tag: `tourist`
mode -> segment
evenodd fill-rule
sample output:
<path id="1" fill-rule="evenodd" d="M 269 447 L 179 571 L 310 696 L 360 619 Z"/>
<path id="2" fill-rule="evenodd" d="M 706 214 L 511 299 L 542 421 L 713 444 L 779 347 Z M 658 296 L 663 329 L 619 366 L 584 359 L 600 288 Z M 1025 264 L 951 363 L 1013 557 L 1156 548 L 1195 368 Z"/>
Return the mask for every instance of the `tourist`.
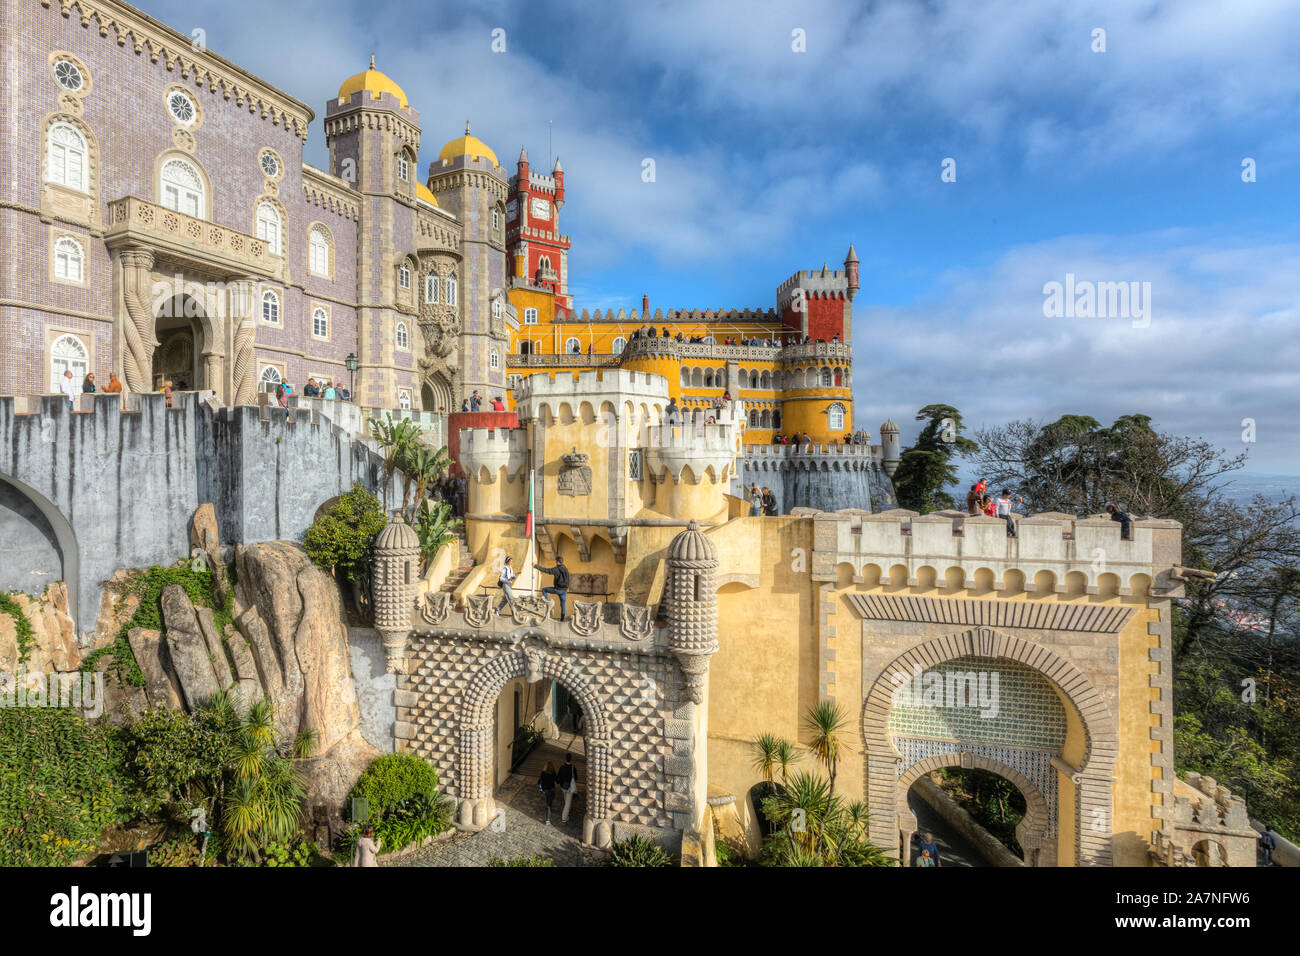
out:
<path id="1" fill-rule="evenodd" d="M 774 495 L 770 488 L 765 486 L 762 490 L 762 498 L 763 514 L 769 516 L 777 516 L 777 503 Z"/>
<path id="2" fill-rule="evenodd" d="M 581 733 L 581 725 L 583 718 L 583 714 L 581 706 L 575 697 L 570 696 L 568 700 L 568 709 L 571 719 L 573 731 L 575 736 Z"/>
<path id="3" fill-rule="evenodd" d="M 470 412 L 478 412 L 481 408 L 482 400 L 477 389 L 474 390 L 470 399 Z"/>
<path id="4" fill-rule="evenodd" d="M 557 777 L 552 761 L 547 761 L 539 779 L 539 789 L 544 795 L 546 806 L 546 816 L 545 825 L 551 826 L 551 815 L 555 792 Z"/>
<path id="5" fill-rule="evenodd" d="M 665 325 L 662 330 L 662 337 L 666 339 L 669 338 L 669 333 Z"/>
<path id="6" fill-rule="evenodd" d="M 926 832 L 923 836 L 920 845 L 922 857 L 928 856 L 932 862 L 923 865 L 932 865 L 937 867 L 942 866 L 939 848 L 933 837 L 932 833 Z"/>
<path id="7" fill-rule="evenodd" d="M 762 492 L 757 484 L 753 483 L 750 488 L 748 497 L 751 507 L 751 516 L 758 516 L 762 514 L 763 508 L 763 496 Z"/>
<path id="8" fill-rule="evenodd" d="M 60 392 L 67 398 L 68 402 L 69 411 L 74 410 L 75 406 L 76 396 L 81 393 L 78 385 L 75 381 L 72 371 L 69 369 L 65 371 L 63 379 L 60 380 L 59 387 Z"/>
<path id="9" fill-rule="evenodd" d="M 932 859 L 928 850 L 923 850 L 917 862 L 917 866 L 924 867 L 933 867 L 936 865 L 934 860 Z"/>
<path id="10" fill-rule="evenodd" d="M 320 393 L 320 390 L 314 378 L 310 378 L 304 387 L 303 395 L 304 397 L 313 398 L 319 397 Z"/>
<path id="11" fill-rule="evenodd" d="M 557 782 L 564 795 L 561 820 L 561 824 L 568 824 L 570 810 L 574 795 L 577 790 L 577 773 L 573 761 L 572 753 L 568 752 L 565 757 L 565 762 L 560 768 L 557 775 Z"/>
<path id="12" fill-rule="evenodd" d="M 680 411 L 676 403 L 676 398 L 670 398 L 670 402 L 665 411 L 665 416 L 666 420 L 669 425 L 677 425 L 680 419 Z"/>
<path id="13" fill-rule="evenodd" d="M 331 382 L 327 382 L 321 397 L 327 400 L 337 400 L 337 391 Z"/>
<path id="14" fill-rule="evenodd" d="M 461 412 L 469 412 L 470 408 L 469 399 L 463 399 L 461 407 Z"/>
<path id="15" fill-rule="evenodd" d="M 341 387 L 337 389 L 338 398 L 343 401 L 351 401 L 351 394 L 349 389 Z"/>
<path id="16" fill-rule="evenodd" d="M 1005 518 L 1007 537 L 1012 538 L 1017 537 L 1016 527 L 1012 515 L 1014 507 L 1009 490 L 1004 490 L 996 504 L 995 516 Z"/>
<path id="17" fill-rule="evenodd" d="M 382 845 L 382 839 L 375 837 L 374 827 L 367 825 L 357 838 L 354 847 L 351 864 L 354 867 L 378 867 L 377 855 Z"/>
<path id="18" fill-rule="evenodd" d="M 491 403 L 493 411 L 500 412 L 506 411 L 502 396 L 496 396 Z"/>
<path id="19" fill-rule="evenodd" d="M 1265 867 L 1274 865 L 1272 861 L 1272 855 L 1277 846 L 1277 838 L 1273 828 L 1270 824 L 1260 836 L 1259 841 L 1263 854 Z"/>
<path id="20" fill-rule="evenodd" d="M 80 390 L 84 393 L 94 393 L 96 389 L 94 379 L 94 372 L 89 372 L 85 377 Z"/>
<path id="21" fill-rule="evenodd" d="M 1121 523 L 1121 536 L 1122 540 L 1131 540 L 1131 524 L 1132 520 L 1131 516 L 1127 513 L 1118 509 L 1115 505 L 1111 504 L 1106 506 L 1106 510 L 1112 520 L 1117 521 Z"/>
<path id="22" fill-rule="evenodd" d="M 580 343 L 575 342 L 572 348 L 571 353 L 576 355 L 581 353 Z"/>
<path id="23" fill-rule="evenodd" d="M 291 414 L 289 410 L 289 387 L 282 383 L 277 386 L 277 404 L 286 411 L 285 420 L 291 422 Z"/>
<path id="24" fill-rule="evenodd" d="M 975 516 L 980 513 L 980 497 L 976 490 L 977 485 L 972 485 L 966 496 L 966 504 L 968 511 L 968 515 Z"/>
<path id="25" fill-rule="evenodd" d="M 992 495 L 986 495 L 981 499 L 984 517 L 995 517 L 997 504 Z"/>
<path id="26" fill-rule="evenodd" d="M 657 337 L 657 331 L 652 325 L 647 332 L 647 337 L 652 339 Z"/>
<path id="27" fill-rule="evenodd" d="M 536 568 L 541 572 L 550 575 L 554 578 L 554 584 L 541 589 L 543 594 L 554 594 L 559 597 L 560 607 L 559 621 L 565 620 L 567 593 L 570 581 L 570 575 L 562 556 L 556 555 L 556 566 L 549 568 Z"/>
<path id="28" fill-rule="evenodd" d="M 165 397 L 165 406 L 170 409 L 172 406 L 173 383 L 169 380 L 163 382 L 161 390 Z"/>
<path id="29" fill-rule="evenodd" d="M 467 479 L 462 475 L 456 479 L 455 494 L 455 506 L 458 516 L 465 517 L 467 497 Z"/>
<path id="30" fill-rule="evenodd" d="M 984 479 L 980 478 L 974 487 L 976 494 L 982 498 L 985 494 L 986 490 L 986 484 Z"/>
<path id="31" fill-rule="evenodd" d="M 516 577 L 512 564 L 512 556 L 506 556 L 498 579 L 498 584 L 504 594 L 495 608 L 498 614 L 506 607 L 513 607 L 513 598 L 512 583 Z"/>
<path id="32" fill-rule="evenodd" d="M 114 373 L 110 372 L 110 382 L 104 389 L 105 393 L 120 394 L 122 391 L 122 383 Z"/>

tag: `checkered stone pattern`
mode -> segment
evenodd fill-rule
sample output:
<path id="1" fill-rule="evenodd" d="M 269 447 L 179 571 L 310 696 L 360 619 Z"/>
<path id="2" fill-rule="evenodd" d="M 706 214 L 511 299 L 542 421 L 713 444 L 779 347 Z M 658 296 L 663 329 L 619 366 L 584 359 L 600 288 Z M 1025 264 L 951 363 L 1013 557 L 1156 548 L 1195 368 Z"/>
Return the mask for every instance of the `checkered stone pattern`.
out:
<path id="1" fill-rule="evenodd" d="M 693 706 L 685 701 L 680 667 L 665 651 L 652 648 L 626 653 L 596 648 L 540 647 L 542 677 L 563 684 L 578 700 L 587 716 L 588 814 L 636 831 L 680 829 L 694 776 L 694 739 L 689 733 L 667 734 L 668 723 L 679 725 Z M 526 673 L 529 646 L 503 635 L 500 641 L 460 632 L 421 631 L 411 635 L 407 674 L 398 676 L 396 737 L 399 749 L 420 755 L 434 764 L 449 796 L 476 799 L 491 795 L 492 710 L 505 683 Z"/>

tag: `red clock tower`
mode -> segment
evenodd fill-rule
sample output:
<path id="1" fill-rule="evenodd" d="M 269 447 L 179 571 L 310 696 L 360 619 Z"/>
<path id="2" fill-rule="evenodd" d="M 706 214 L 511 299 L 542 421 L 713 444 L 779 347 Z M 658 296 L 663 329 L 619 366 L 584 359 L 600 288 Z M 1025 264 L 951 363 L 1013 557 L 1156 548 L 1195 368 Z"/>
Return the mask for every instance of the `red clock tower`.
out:
<path id="1" fill-rule="evenodd" d="M 551 176 L 532 173 L 525 150 L 521 148 L 515 176 L 510 178 L 506 216 L 506 246 L 511 278 L 554 293 L 557 307 L 572 312 L 572 298 L 568 291 L 568 260 L 570 237 L 559 232 L 558 216 L 565 200 L 564 172 L 557 156 Z"/>

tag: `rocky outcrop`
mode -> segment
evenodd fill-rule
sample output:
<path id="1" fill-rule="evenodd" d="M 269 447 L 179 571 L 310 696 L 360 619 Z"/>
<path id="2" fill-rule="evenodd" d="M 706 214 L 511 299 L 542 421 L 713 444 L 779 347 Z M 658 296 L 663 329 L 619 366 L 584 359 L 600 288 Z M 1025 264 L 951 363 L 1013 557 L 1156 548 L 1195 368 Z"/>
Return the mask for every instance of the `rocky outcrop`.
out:
<path id="1" fill-rule="evenodd" d="M 218 527 L 213 503 L 209 502 L 200 505 L 196 510 L 191 520 L 190 539 L 190 547 L 204 552 L 214 552 L 219 546 Z"/>
<path id="2" fill-rule="evenodd" d="M 150 706 L 176 710 L 182 707 L 182 698 L 178 684 L 174 680 L 167 646 L 158 630 L 133 628 L 127 633 L 132 652 L 145 680 L 145 694 Z"/>
<path id="3" fill-rule="evenodd" d="M 27 649 L 27 659 L 22 665 L 30 674 L 73 671 L 79 668 L 82 658 L 73 621 L 68 612 L 66 584 L 60 580 L 48 586 L 40 599 L 20 593 L 9 596 L 33 630 Z M 0 671 L 16 673 L 22 652 L 18 646 L 18 623 L 11 614 L 0 612 Z"/>
<path id="4" fill-rule="evenodd" d="M 219 689 L 211 657 L 194 607 L 183 588 L 177 585 L 168 585 L 163 589 L 161 597 L 162 614 L 166 629 L 165 636 L 173 672 L 180 684 L 187 708 L 192 711 L 200 709 L 208 703 Z"/>

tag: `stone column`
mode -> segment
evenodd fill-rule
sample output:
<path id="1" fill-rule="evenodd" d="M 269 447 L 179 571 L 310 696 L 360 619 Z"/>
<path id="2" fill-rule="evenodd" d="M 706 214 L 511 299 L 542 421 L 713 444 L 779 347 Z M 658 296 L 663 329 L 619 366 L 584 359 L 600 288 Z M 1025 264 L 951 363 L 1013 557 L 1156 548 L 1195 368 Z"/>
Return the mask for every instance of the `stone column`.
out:
<path id="1" fill-rule="evenodd" d="M 259 280 L 255 277 L 245 277 L 232 285 L 232 292 L 231 315 L 235 323 L 232 359 L 232 403 L 236 405 L 255 405 L 257 384 L 254 351 L 258 317 L 257 313 L 258 303 L 257 289 Z"/>
<path id="2" fill-rule="evenodd" d="M 118 324 L 122 345 L 121 349 L 124 385 L 128 392 L 152 392 L 152 356 L 158 342 L 155 333 L 155 319 L 152 309 L 152 283 L 151 276 L 154 260 L 152 251 L 144 247 L 130 246 L 117 255 L 121 266 L 126 315 L 118 317 Z"/>

